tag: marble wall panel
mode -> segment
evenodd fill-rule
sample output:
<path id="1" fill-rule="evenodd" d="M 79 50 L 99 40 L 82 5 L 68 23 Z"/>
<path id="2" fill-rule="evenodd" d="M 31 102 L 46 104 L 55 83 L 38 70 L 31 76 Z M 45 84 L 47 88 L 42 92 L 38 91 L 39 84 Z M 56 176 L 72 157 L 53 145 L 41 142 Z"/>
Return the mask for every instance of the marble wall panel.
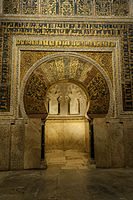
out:
<path id="1" fill-rule="evenodd" d="M 87 151 L 88 153 L 89 149 L 88 147 L 86 148 L 89 142 L 89 126 L 86 125 L 86 121 L 84 120 L 70 120 L 56 119 L 54 120 L 47 120 L 46 125 L 46 133 L 45 131 L 46 137 L 45 142 L 46 148 L 46 152 L 47 152 L 58 149 L 59 150 L 68 150 L 73 149 L 71 150 Z"/>
<path id="2" fill-rule="evenodd" d="M 110 137 L 111 141 L 110 139 L 111 151 L 111 163 L 112 167 L 124 167 L 124 149 L 123 132 L 123 124 L 114 120 L 109 123 L 109 131 Z"/>
<path id="3" fill-rule="evenodd" d="M 85 120 L 85 144 L 86 148 L 85 146 L 86 152 L 88 152 L 89 156 L 91 152 L 90 145 L 91 147 L 90 142 L 90 137 L 89 130 L 90 126 L 89 128 L 89 124 L 88 120 Z"/>
<path id="4" fill-rule="evenodd" d="M 94 119 L 94 147 L 95 155 L 96 167 L 105 167 L 107 168 L 111 166 L 111 160 L 110 143 L 110 138 L 108 130 L 108 124 L 106 123 L 106 119 L 102 118 L 96 118 L 98 119 Z"/>
<path id="5" fill-rule="evenodd" d="M 36 168 L 40 168 L 41 158 L 41 120 L 36 118 L 31 118 L 30 120 L 29 118 L 29 123 L 26 125 L 25 130 L 25 144 L 24 161 L 24 169 Z"/>
<path id="6" fill-rule="evenodd" d="M 57 149 L 61 150 L 64 149 L 63 130 L 64 132 L 64 121 L 62 120 L 47 120 L 46 122 L 45 131 L 46 129 L 45 134 L 45 148 L 46 152 L 53 151 L 51 150 Z"/>
<path id="7" fill-rule="evenodd" d="M 64 121 L 64 148 L 65 150 L 74 149 L 81 151 L 86 151 L 85 146 L 85 121 L 79 120 L 72 120 L 74 121 L 66 120 L 68 121 Z M 88 129 L 88 133 L 89 135 L 89 131 Z"/>
<path id="8" fill-rule="evenodd" d="M 128 120 L 130 121 L 124 121 L 124 139 L 125 155 L 125 166 L 128 167 L 133 167 L 133 120 Z"/>
<path id="9" fill-rule="evenodd" d="M 9 164 L 10 148 L 10 124 L 7 124 L 9 123 L 5 120 L 2 121 L 5 121 L 1 124 L 0 122 L 0 170 L 9 170 Z"/>
<path id="10" fill-rule="evenodd" d="M 14 122 L 16 123 L 11 125 L 11 170 L 25 169 L 24 168 L 24 137 L 25 125 L 23 120 L 17 120 Z"/>

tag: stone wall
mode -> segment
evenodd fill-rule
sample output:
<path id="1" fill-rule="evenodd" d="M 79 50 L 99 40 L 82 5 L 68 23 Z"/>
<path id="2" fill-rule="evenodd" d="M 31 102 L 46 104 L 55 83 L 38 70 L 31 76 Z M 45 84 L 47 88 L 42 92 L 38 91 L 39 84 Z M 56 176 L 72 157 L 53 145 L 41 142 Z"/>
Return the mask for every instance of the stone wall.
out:
<path id="1" fill-rule="evenodd" d="M 112 119 L 108 120 L 104 119 L 100 118 L 102 119 L 95 119 L 94 122 L 94 132 L 95 148 L 95 152 L 96 166 L 99 167 L 109 167 L 113 168 L 118 167 L 133 167 L 133 120 L 129 120 L 123 119 L 125 120 Z"/>
<path id="2" fill-rule="evenodd" d="M 24 168 L 24 146 L 25 146 L 24 142 L 25 132 L 25 128 L 24 121 L 22 120 L 17 120 L 16 119 L 15 124 L 11 124 L 11 128 L 10 132 L 11 138 L 11 165 L 10 163 L 11 170 L 22 169 Z"/>
<path id="3" fill-rule="evenodd" d="M 13 120 L 15 121 L 7 120 L 0 120 L 0 170 L 14 170 L 23 169 L 24 167 L 24 128 L 25 130 L 24 121 L 22 120 Z"/>
<path id="4" fill-rule="evenodd" d="M 95 156 L 96 166 L 99 167 L 111 167 L 111 152 L 110 147 L 111 149 L 110 142 L 110 137 L 108 124 L 106 124 L 106 119 L 102 118 L 97 118 L 99 119 L 94 119 L 94 148 Z"/>
<path id="5" fill-rule="evenodd" d="M 36 168 L 40 168 L 41 158 L 41 119 L 37 118 L 32 118 L 28 120 L 30 121 L 28 122 L 30 123 L 26 124 L 25 131 L 25 144 L 24 161 L 24 169 Z"/>
<path id="6" fill-rule="evenodd" d="M 21 119 L 13 121 L 9 120 L 0 120 L 0 170 L 17 170 L 24 169 L 41 168 L 41 127 L 42 123 L 39 118 L 30 118 L 28 124 L 24 124 L 24 121 Z M 94 120 L 94 131 L 95 153 L 96 167 L 105 168 L 133 167 L 133 119 L 112 119 L 98 118 Z M 46 122 L 46 151 L 48 152 L 55 149 L 62 149 L 67 150 L 72 149 L 72 150 L 76 149 L 80 151 L 86 151 L 90 156 L 90 142 L 88 121 L 80 120 L 67 120 L 65 123 L 64 120 L 50 120 Z"/>
<path id="7" fill-rule="evenodd" d="M 133 167 L 133 120 L 129 119 L 127 120 L 125 120 L 123 125 L 124 129 L 124 145 L 125 159 L 125 163 L 126 167 Z"/>
<path id="8" fill-rule="evenodd" d="M 0 120 L 0 170 L 9 170 L 10 166 L 10 153 L 11 149 L 9 148 L 11 148 L 10 141 L 11 143 L 10 139 L 11 141 L 10 126 L 10 121 L 8 120 Z"/>
<path id="9" fill-rule="evenodd" d="M 88 122 L 87 120 L 83 119 L 60 119 L 62 118 L 58 119 L 57 118 L 55 119 L 48 119 L 46 122 L 46 127 L 45 135 L 46 137 L 45 142 L 46 148 L 46 152 L 54 150 L 77 150 L 83 152 L 88 151 L 86 152 L 90 152 L 90 151 L 88 147 L 89 141 L 89 126 L 87 126 Z"/>

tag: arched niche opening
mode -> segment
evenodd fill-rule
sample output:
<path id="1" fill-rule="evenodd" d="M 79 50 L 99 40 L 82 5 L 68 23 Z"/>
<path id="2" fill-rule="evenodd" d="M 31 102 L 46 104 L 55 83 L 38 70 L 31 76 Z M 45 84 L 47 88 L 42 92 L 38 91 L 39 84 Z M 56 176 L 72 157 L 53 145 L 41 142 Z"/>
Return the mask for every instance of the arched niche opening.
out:
<path id="1" fill-rule="evenodd" d="M 89 107 L 89 95 L 85 92 L 85 88 L 81 87 L 78 83 L 69 81 L 70 80 L 63 80 L 65 81 L 60 81 L 54 84 L 47 90 L 45 98 L 45 106 L 48 113 L 47 119 L 45 125 L 45 153 L 47 165 L 53 165 L 57 164 L 68 168 L 72 165 L 76 167 L 88 167 L 90 157 L 89 138 L 89 126 L 88 119 L 86 118 Z"/>
<path id="2" fill-rule="evenodd" d="M 87 112 L 89 108 L 89 104 L 90 102 L 88 94 L 78 85 L 72 82 L 65 80 L 67 81 L 61 81 L 51 86 L 48 90 L 45 97 L 45 105 L 48 115 L 48 117 L 69 117 L 80 116 L 84 117 L 87 116 Z"/>
<path id="3" fill-rule="evenodd" d="M 32 122 L 27 125 L 29 127 L 27 138 L 29 147 L 27 148 L 25 156 L 27 160 L 31 159 L 30 150 L 33 146 L 33 144 L 38 142 L 38 147 L 33 148 L 37 149 L 40 145 L 41 141 L 41 136 L 37 139 L 33 135 L 33 131 L 38 136 L 42 126 L 44 125 L 41 119 L 47 119 L 45 132 L 50 133 L 46 139 L 48 142 L 46 146 L 46 151 L 52 154 L 56 149 L 59 156 L 60 162 L 64 159 L 64 153 L 60 151 L 68 151 L 76 146 L 78 151 L 83 153 L 87 152 L 90 157 L 90 141 L 88 122 L 85 116 L 89 116 L 91 118 L 99 117 L 109 115 L 113 115 L 113 96 L 111 82 L 106 73 L 99 65 L 87 57 L 72 53 L 63 54 L 55 54 L 49 57 L 49 56 L 37 62 L 27 74 L 23 82 L 20 98 L 20 112 L 23 117 L 27 117 Z M 87 97 L 87 106 L 84 102 L 82 106 L 81 96 L 85 96 L 84 101 Z M 88 131 L 80 140 L 81 133 L 83 129 Z M 66 129 L 70 134 L 62 135 L 62 130 Z M 39 150 L 37 150 L 38 160 L 35 164 L 39 161 L 40 157 Z M 52 90 L 56 91 L 52 99 L 51 98 Z M 73 134 L 73 129 L 76 133 L 72 139 L 70 135 Z M 34 155 L 32 150 L 33 160 L 36 153 L 35 149 Z M 25 168 L 35 168 L 28 165 Z M 54 153 L 50 160 L 54 160 Z M 62 90 L 65 94 L 62 98 Z M 57 125 L 58 127 L 58 135 L 56 129 Z M 64 87 L 64 89 L 59 91 L 59 89 Z M 55 123 L 59 119 L 60 123 Z M 65 128 L 60 127 L 65 124 Z M 71 121 L 73 119 L 73 126 L 71 122 Z M 82 130 L 80 129 L 82 123 Z M 67 94 L 65 88 L 67 88 Z M 89 110 L 87 107 L 89 104 Z"/>

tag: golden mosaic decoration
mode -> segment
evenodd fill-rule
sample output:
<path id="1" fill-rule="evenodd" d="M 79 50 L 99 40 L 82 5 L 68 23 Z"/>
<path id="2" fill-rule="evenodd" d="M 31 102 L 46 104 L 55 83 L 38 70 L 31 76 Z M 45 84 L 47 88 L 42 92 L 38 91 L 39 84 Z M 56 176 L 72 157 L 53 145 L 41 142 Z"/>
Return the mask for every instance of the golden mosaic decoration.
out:
<path id="1" fill-rule="evenodd" d="M 109 90 L 107 84 L 103 76 L 98 70 L 97 68 L 88 62 L 76 57 L 72 56 L 64 56 L 62 57 L 58 57 L 43 63 L 31 74 L 26 84 L 24 96 L 25 107 L 27 115 L 36 114 L 41 114 L 44 110 L 44 102 L 46 91 L 52 84 L 54 84 L 59 81 L 64 80 L 76 81 L 81 83 L 86 89 L 87 90 L 90 97 L 91 103 L 90 109 L 88 114 L 107 114 L 109 106 L 109 99 L 110 101 Z"/>

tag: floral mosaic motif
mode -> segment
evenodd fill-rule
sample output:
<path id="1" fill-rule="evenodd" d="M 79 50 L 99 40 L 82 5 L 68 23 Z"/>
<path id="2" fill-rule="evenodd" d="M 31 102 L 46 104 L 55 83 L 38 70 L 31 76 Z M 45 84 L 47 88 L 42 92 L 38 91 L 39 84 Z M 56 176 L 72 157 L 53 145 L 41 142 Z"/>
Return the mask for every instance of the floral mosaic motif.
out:
<path id="1" fill-rule="evenodd" d="M 46 92 L 47 86 L 46 88 L 44 80 L 41 78 L 42 77 L 33 73 L 28 80 L 25 88 L 24 101 L 25 109 L 27 114 L 37 114 L 46 113 L 46 111 L 44 102 L 44 98 L 46 94 Z"/>
<path id="2" fill-rule="evenodd" d="M 66 15 L 71 16 L 69 15 L 74 15 L 74 0 L 60 0 L 59 9 L 60 15 Z"/>
<path id="3" fill-rule="evenodd" d="M 93 5 L 93 0 L 77 0 L 77 15 L 92 15 L 93 11 L 93 6 L 92 3 Z"/>
<path id="4" fill-rule="evenodd" d="M 90 104 L 90 108 L 88 112 L 88 114 L 106 114 L 108 113 L 109 105 L 109 98 L 110 100 L 109 90 L 106 82 L 104 78 L 101 73 L 97 72 L 90 81 L 87 89 L 88 91 L 88 93 L 90 97 L 91 102 Z M 89 79 L 89 76 L 88 77 Z"/>
<path id="5" fill-rule="evenodd" d="M 110 16 L 112 13 L 112 0 L 96 0 L 95 3 L 95 10 L 97 11 L 95 11 L 97 16 Z"/>
<path id="6" fill-rule="evenodd" d="M 41 0 L 41 14 L 48 15 L 55 15 L 56 13 L 56 0 Z"/>
<path id="7" fill-rule="evenodd" d="M 22 3 L 22 14 L 37 14 L 38 12 L 38 0 L 23 0 Z"/>
<path id="8" fill-rule="evenodd" d="M 116 16 L 128 16 L 129 14 L 129 0 L 114 0 L 113 3 L 113 14 Z"/>
<path id="9" fill-rule="evenodd" d="M 6 14 L 18 14 L 19 12 L 19 0 L 4 0 L 3 3 L 3 13 Z"/>
<path id="10" fill-rule="evenodd" d="M 53 15 L 69 15 L 67 16 L 74 15 L 86 15 L 91 16 L 89 15 L 106 16 L 114 15 L 117 16 L 128 16 L 129 14 L 129 10 L 130 0 L 79 0 L 3 0 L 3 13 L 6 14 L 20 14 L 18 13 L 27 14 L 32 14 Z M 39 4 L 40 6 L 40 12 L 39 9 Z M 94 12 L 95 9 L 95 14 Z"/>

